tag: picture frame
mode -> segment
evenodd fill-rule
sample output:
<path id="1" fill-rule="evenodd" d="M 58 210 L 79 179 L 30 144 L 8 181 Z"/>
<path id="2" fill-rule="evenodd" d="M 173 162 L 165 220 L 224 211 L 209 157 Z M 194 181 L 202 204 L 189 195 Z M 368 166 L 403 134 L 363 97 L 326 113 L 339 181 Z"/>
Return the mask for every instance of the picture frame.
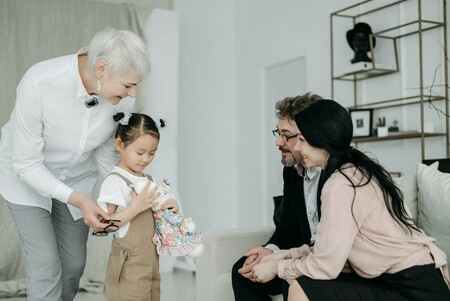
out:
<path id="1" fill-rule="evenodd" d="M 350 109 L 349 112 L 352 120 L 353 126 L 353 137 L 368 137 L 372 136 L 373 109 Z"/>

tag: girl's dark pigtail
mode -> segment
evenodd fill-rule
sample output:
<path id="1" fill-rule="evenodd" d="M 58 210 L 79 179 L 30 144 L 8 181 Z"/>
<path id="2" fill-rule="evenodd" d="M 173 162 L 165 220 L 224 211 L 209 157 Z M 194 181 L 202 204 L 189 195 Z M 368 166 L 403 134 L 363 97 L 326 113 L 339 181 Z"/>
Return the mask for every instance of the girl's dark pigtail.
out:
<path id="1" fill-rule="evenodd" d="M 118 122 L 126 115 L 122 112 L 120 112 L 116 114 L 113 116 L 114 121 Z"/>

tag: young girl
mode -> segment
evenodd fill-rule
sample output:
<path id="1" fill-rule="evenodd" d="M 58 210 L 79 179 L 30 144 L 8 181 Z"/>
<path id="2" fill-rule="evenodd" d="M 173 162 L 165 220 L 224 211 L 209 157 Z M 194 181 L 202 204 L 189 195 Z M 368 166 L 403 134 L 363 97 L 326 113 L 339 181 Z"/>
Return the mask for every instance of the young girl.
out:
<path id="1" fill-rule="evenodd" d="M 155 232 L 155 222 L 150 208 L 156 205 L 155 199 L 159 196 L 155 188 L 148 191 L 150 181 L 138 195 L 134 190 L 134 185 L 147 177 L 142 171 L 153 161 L 159 142 L 159 131 L 153 119 L 147 115 L 134 113 L 129 115 L 120 113 L 115 116 L 115 120 L 120 119 L 114 144 L 115 148 L 120 154 L 120 160 L 110 173 L 106 177 L 100 189 L 98 204 L 111 216 L 110 225 L 103 231 L 92 233 L 94 234 L 107 235 L 108 231 L 115 231 L 108 263 L 105 283 L 106 297 L 107 301 L 118 300 L 137 300 L 160 301 L 160 287 L 159 258 L 152 240 Z M 178 205 L 175 200 L 169 199 L 161 207 L 178 214 Z"/>

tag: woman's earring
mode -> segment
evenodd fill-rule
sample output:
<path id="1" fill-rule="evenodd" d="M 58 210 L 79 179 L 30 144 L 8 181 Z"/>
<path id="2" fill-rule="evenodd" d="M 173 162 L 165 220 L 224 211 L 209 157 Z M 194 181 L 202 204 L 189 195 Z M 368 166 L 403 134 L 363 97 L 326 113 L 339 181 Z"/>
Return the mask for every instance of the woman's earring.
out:
<path id="1" fill-rule="evenodd" d="M 97 90 L 96 88 L 97 92 L 97 93 L 101 91 L 101 85 L 100 80 L 97 80 Z"/>

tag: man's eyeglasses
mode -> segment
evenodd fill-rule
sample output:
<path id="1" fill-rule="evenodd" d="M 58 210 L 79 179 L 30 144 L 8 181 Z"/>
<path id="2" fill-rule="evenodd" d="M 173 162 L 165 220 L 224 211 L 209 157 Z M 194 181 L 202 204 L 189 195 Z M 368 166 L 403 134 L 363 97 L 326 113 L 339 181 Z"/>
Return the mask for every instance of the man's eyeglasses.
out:
<path id="1" fill-rule="evenodd" d="M 288 136 L 284 134 L 281 134 L 279 129 L 274 129 L 276 130 L 272 130 L 273 135 L 278 138 L 281 137 L 281 139 L 282 139 L 286 142 L 293 138 L 297 137 L 300 134 L 291 135 L 293 136 Z"/>
<path id="2" fill-rule="evenodd" d="M 116 232 L 119 228 L 119 226 L 114 223 L 116 223 L 120 222 L 120 220 L 116 220 L 110 219 L 112 220 L 105 220 L 103 219 L 99 222 L 103 223 L 107 223 L 108 225 L 103 230 L 99 231 L 94 231 L 93 230 L 92 235 L 97 236 L 106 236 L 111 232 Z"/>

